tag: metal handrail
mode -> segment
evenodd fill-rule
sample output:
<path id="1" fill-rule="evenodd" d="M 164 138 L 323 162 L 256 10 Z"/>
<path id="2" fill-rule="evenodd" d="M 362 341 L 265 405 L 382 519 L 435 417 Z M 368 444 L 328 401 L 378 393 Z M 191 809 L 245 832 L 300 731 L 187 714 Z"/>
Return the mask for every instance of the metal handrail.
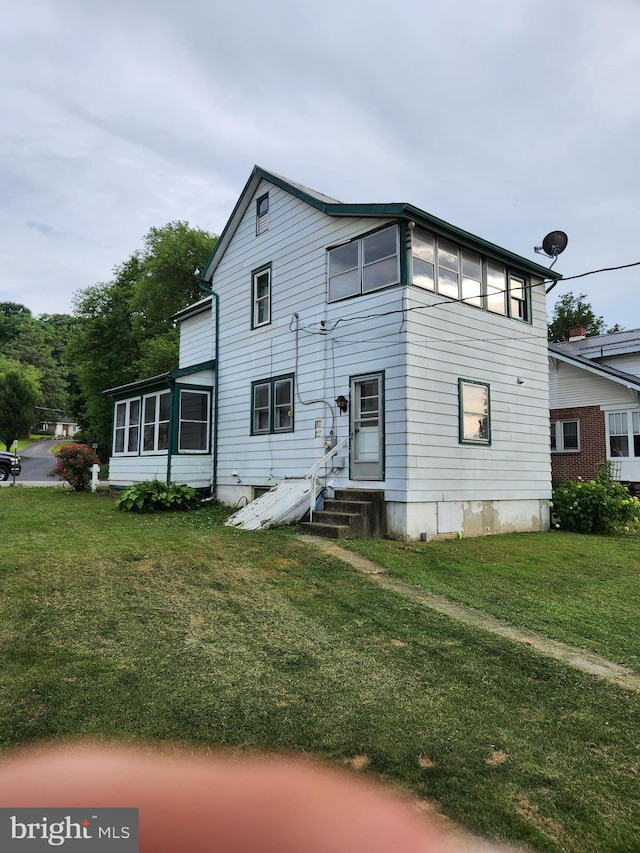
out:
<path id="1" fill-rule="evenodd" d="M 328 452 L 305 473 L 305 479 L 311 479 L 312 485 L 310 496 L 310 521 L 313 521 L 313 514 L 316 497 L 316 493 L 317 471 L 324 467 L 328 461 L 330 459 L 347 444 L 348 438 L 347 436 L 334 445 Z"/>

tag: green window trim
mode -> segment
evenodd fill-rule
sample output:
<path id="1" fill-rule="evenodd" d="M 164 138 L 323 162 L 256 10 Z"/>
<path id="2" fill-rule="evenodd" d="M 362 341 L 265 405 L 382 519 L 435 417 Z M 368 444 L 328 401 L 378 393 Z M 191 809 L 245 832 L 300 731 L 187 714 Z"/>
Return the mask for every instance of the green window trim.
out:
<path id="1" fill-rule="evenodd" d="M 252 271 L 251 276 L 251 302 L 252 306 L 251 325 L 252 329 L 260 328 L 271 324 L 272 294 L 272 266 L 270 262 Z"/>
<path id="2" fill-rule="evenodd" d="M 294 431 L 294 374 L 288 374 L 255 381 L 251 383 L 251 408 L 250 435 L 267 435 L 289 433 Z"/>
<path id="3" fill-rule="evenodd" d="M 177 453 L 181 455 L 198 454 L 206 454 L 210 453 L 211 433 L 211 389 L 203 386 L 183 386 L 176 386 L 175 402 L 177 411 Z"/>
<path id="4" fill-rule="evenodd" d="M 459 423 L 459 443 L 468 445 L 481 446 L 491 446 L 491 421 L 490 388 L 488 383 L 475 380 L 463 379 L 458 379 Z"/>

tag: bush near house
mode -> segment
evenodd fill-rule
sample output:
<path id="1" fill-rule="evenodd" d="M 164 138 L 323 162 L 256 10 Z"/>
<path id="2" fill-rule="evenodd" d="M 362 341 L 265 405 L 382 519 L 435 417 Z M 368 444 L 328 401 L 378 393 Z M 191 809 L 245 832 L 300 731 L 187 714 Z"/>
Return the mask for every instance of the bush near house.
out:
<path id="1" fill-rule="evenodd" d="M 197 491 L 188 485 L 168 484 L 155 480 L 137 483 L 123 490 L 116 502 L 116 506 L 123 511 L 150 512 L 161 510 L 189 510 L 199 502 Z"/>
<path id="2" fill-rule="evenodd" d="M 93 450 L 86 445 L 75 443 L 61 445 L 55 452 L 57 463 L 50 472 L 50 476 L 60 476 L 65 480 L 77 491 L 85 491 L 91 484 L 91 469 L 93 464 L 99 464 L 99 459 Z"/>
<path id="3" fill-rule="evenodd" d="M 586 481 L 579 478 L 575 481 L 569 481 L 555 488 L 553 492 L 552 513 L 552 523 L 555 528 L 578 533 L 593 533 L 598 534 L 627 533 L 640 529 L 640 501 L 629 494 L 626 486 L 612 479 L 610 464 L 604 463 L 599 469 L 594 479 Z"/>

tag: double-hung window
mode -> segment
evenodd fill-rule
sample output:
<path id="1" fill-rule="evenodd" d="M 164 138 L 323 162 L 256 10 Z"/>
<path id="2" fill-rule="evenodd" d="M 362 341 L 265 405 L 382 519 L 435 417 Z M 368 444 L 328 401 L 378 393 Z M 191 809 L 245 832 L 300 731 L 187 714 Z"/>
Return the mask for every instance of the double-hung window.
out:
<path id="1" fill-rule="evenodd" d="M 252 328 L 255 328 L 267 325 L 271 323 L 271 265 L 268 265 L 252 272 Z"/>
<path id="2" fill-rule="evenodd" d="M 170 391 L 164 391 L 144 396 L 143 401 L 143 421 L 142 444 L 142 453 L 149 453 L 167 450 L 168 444 L 170 405 Z"/>
<path id="3" fill-rule="evenodd" d="M 209 446 L 211 395 L 209 391 L 189 390 L 181 389 L 179 404 L 179 425 L 178 446 L 179 452 L 208 452 Z"/>
<path id="4" fill-rule="evenodd" d="M 400 279 L 399 262 L 398 227 L 394 225 L 328 250 L 328 298 L 331 302 L 381 289 L 398 283 Z"/>
<path id="5" fill-rule="evenodd" d="M 551 447 L 551 452 L 578 452 L 580 449 L 580 442 L 579 419 L 571 419 L 569 420 L 555 420 L 551 421 L 550 429 Z"/>
<path id="6" fill-rule="evenodd" d="M 490 401 L 489 384 L 472 380 L 459 379 L 459 443 L 466 443 L 487 445 L 491 444 L 490 415 Z"/>
<path id="7" fill-rule="evenodd" d="M 114 435 L 114 454 L 138 454 L 139 445 L 141 402 L 140 397 L 116 403 L 115 410 Z"/>
<path id="8" fill-rule="evenodd" d="M 255 435 L 276 433 L 291 432 L 294 428 L 293 395 L 293 376 L 283 376 L 253 382 L 251 392 L 251 434 Z"/>

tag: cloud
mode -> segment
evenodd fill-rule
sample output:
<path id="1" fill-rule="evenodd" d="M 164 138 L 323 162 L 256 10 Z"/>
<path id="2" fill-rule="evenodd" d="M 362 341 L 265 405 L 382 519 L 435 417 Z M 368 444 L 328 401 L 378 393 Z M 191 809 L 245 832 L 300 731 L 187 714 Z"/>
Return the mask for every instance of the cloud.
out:
<path id="1" fill-rule="evenodd" d="M 0 141 L 0 288 L 39 313 L 70 310 L 72 292 L 110 277 L 112 269 L 136 249 L 149 228 L 180 218 L 219 234 L 255 162 L 345 201 L 407 201 L 529 258 L 547 230 L 564 229 L 571 240 L 557 267 L 568 274 L 637 260 L 635 227 L 640 212 L 637 152 L 640 142 L 640 106 L 636 94 L 640 57 L 635 45 L 640 9 L 634 0 L 612 0 L 602 7 L 573 0 L 474 0 L 394 3 L 389 0 L 326 0 L 321 6 L 285 0 L 212 4 L 203 0 L 78 3 L 73 0 L 36 0 L 8 7 L 1 34 L 0 107 L 4 115 Z M 635 272 L 580 280 L 597 313 L 636 326 Z"/>

